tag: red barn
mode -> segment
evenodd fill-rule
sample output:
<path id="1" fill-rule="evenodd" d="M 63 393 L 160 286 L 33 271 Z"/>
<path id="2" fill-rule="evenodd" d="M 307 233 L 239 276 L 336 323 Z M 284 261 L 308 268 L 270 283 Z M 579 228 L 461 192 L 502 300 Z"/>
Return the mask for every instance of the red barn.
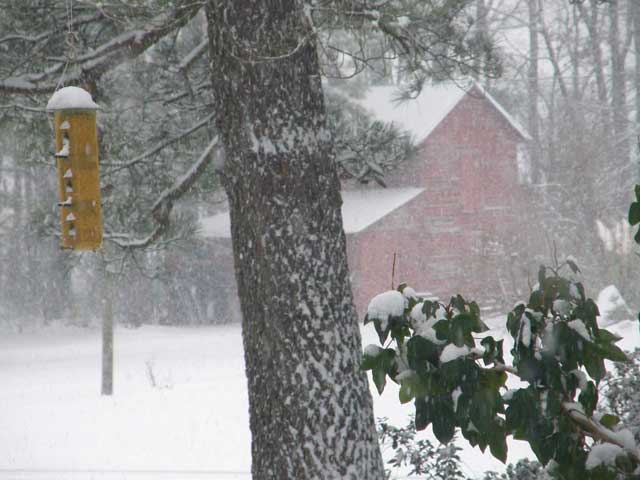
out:
<path id="1" fill-rule="evenodd" d="M 461 293 L 479 300 L 509 297 L 514 280 L 510 276 L 511 254 L 516 248 L 521 230 L 517 214 L 530 179 L 525 145 L 529 137 L 513 118 L 476 82 L 466 88 L 456 84 L 426 87 L 418 98 L 398 104 L 394 99 L 397 92 L 394 87 L 374 87 L 360 103 L 378 119 L 395 123 L 413 134 L 418 144 L 417 155 L 404 163 L 385 179 L 389 188 L 343 190 L 343 218 L 356 305 L 361 315 L 372 296 L 405 281 L 419 291 L 427 291 L 445 300 L 450 294 Z M 229 237 L 229 218 L 227 212 L 202 220 L 205 237 L 220 239 Z"/>
<path id="2" fill-rule="evenodd" d="M 393 87 L 372 88 L 361 104 L 379 119 L 393 122 L 412 133 L 417 141 L 418 151 L 415 159 L 406 162 L 386 180 L 392 192 L 415 187 L 422 190 L 401 206 L 349 237 L 349 256 L 357 307 L 361 313 L 372 296 L 401 282 L 407 282 L 418 291 L 427 291 L 445 300 L 452 294 L 461 293 L 480 300 L 505 299 L 513 293 L 512 254 L 518 250 L 522 229 L 518 219 L 529 181 L 529 169 L 526 146 L 529 136 L 507 112 L 476 82 L 465 88 L 454 83 L 425 88 L 418 98 L 401 103 L 393 102 L 397 92 Z"/>

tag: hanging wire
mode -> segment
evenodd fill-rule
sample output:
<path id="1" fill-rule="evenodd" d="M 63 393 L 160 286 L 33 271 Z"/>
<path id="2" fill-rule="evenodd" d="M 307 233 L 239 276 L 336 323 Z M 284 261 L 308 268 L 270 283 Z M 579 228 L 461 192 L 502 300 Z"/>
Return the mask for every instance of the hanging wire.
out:
<path id="1" fill-rule="evenodd" d="M 65 38 L 66 52 L 66 62 L 55 89 L 56 92 L 64 83 L 67 71 L 70 65 L 76 61 L 77 55 L 77 48 L 76 46 L 78 38 L 76 34 L 73 30 L 73 0 L 66 0 L 65 5 L 66 9 L 67 29 Z"/>

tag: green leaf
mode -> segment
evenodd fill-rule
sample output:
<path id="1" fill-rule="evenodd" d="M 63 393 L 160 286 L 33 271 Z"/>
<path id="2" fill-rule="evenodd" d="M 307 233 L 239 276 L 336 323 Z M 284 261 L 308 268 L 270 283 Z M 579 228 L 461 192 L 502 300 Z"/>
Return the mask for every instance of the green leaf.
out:
<path id="1" fill-rule="evenodd" d="M 401 404 L 405 404 L 409 402 L 416 397 L 413 392 L 411 382 L 406 379 L 402 379 L 401 386 L 399 390 L 399 399 Z"/>
<path id="2" fill-rule="evenodd" d="M 635 242 L 639 244 L 640 244 L 640 228 L 634 237 Z"/>
<path id="3" fill-rule="evenodd" d="M 560 391 L 552 392 L 554 391 L 549 391 L 547 395 L 547 400 L 546 413 L 548 417 L 557 417 L 561 415 L 562 409 L 562 400 Z"/>
<path id="4" fill-rule="evenodd" d="M 403 343 L 405 338 L 410 336 L 411 334 L 408 321 L 403 317 L 390 317 L 389 322 L 389 331 L 391 338 L 401 344 Z"/>
<path id="5" fill-rule="evenodd" d="M 541 362 L 536 359 L 536 358 L 532 356 L 530 357 L 525 357 L 520 360 L 517 365 L 518 374 L 522 380 L 529 381 L 527 382 L 534 383 L 541 378 L 543 372 L 542 369 Z M 520 352 L 525 352 L 530 350 L 520 346 Z"/>
<path id="6" fill-rule="evenodd" d="M 496 414 L 503 410 L 503 400 L 497 389 L 484 387 L 474 393 L 472 398 L 469 412 L 471 421 L 476 425 L 480 432 L 488 432 L 494 426 Z"/>
<path id="7" fill-rule="evenodd" d="M 455 433 L 454 413 L 452 407 L 451 396 L 441 396 L 436 398 L 434 407 L 433 428 L 433 432 L 436 437 L 441 443 L 446 444 L 451 441 Z"/>
<path id="8" fill-rule="evenodd" d="M 516 391 L 508 402 L 508 407 L 506 411 L 506 415 L 507 429 L 516 433 L 520 433 L 519 438 L 523 438 L 522 434 L 526 431 L 527 425 L 531 418 L 531 412 L 536 411 L 537 405 L 537 401 L 531 387 L 525 389 L 521 388 Z"/>
<path id="9" fill-rule="evenodd" d="M 465 312 L 459 314 L 452 318 L 449 333 L 450 338 L 456 346 L 461 347 L 466 345 L 473 349 L 475 345 L 472 334 L 474 327 L 474 323 L 473 319 L 469 313 Z"/>
<path id="10" fill-rule="evenodd" d="M 639 223 L 640 223 L 640 204 L 639 202 L 635 202 L 633 203 L 632 203 L 629 209 L 628 215 L 628 219 L 629 223 L 633 226 Z"/>
<path id="11" fill-rule="evenodd" d="M 529 299 L 529 303 L 528 305 L 530 309 L 536 310 L 541 309 L 544 305 L 544 301 L 543 294 L 541 290 L 534 290 L 531 294 Z"/>
<path id="12" fill-rule="evenodd" d="M 496 343 L 496 354 L 495 359 L 499 362 L 505 365 L 505 361 L 503 357 L 503 345 L 504 339 L 502 339 L 497 342 Z"/>
<path id="13" fill-rule="evenodd" d="M 507 322 L 507 329 L 511 336 L 515 338 L 520 328 L 520 320 L 521 316 L 515 311 L 508 313 Z"/>
<path id="14" fill-rule="evenodd" d="M 505 385 L 508 378 L 508 375 L 504 372 L 488 370 L 480 370 L 480 384 L 485 387 L 488 387 L 492 389 L 497 390 Z"/>
<path id="15" fill-rule="evenodd" d="M 475 320 L 480 318 L 480 308 L 476 302 L 472 301 L 469 305 L 469 311 L 472 316 Z"/>
<path id="16" fill-rule="evenodd" d="M 434 323 L 433 327 L 436 333 L 436 338 L 439 340 L 443 340 L 449 342 L 450 328 L 450 322 L 444 319 Z"/>
<path id="17" fill-rule="evenodd" d="M 420 373 L 426 369 L 426 362 L 431 363 L 434 367 L 439 367 L 439 351 L 437 346 L 426 338 L 415 334 L 407 343 L 407 358 L 410 368 Z"/>
<path id="18" fill-rule="evenodd" d="M 504 428 L 501 424 L 495 424 L 489 432 L 489 445 L 491 453 L 495 458 L 506 464 L 508 450 Z"/>
<path id="19" fill-rule="evenodd" d="M 614 343 L 622 339 L 623 338 L 604 329 L 599 329 L 598 334 L 598 338 L 599 342 L 608 343 Z"/>
<path id="20" fill-rule="evenodd" d="M 481 344 L 484 348 L 483 359 L 484 364 L 488 365 L 496 360 L 498 354 L 497 349 L 497 344 L 494 338 L 490 336 L 481 339 Z"/>
<path id="21" fill-rule="evenodd" d="M 415 420 L 416 430 L 424 430 L 431 422 L 431 409 L 426 399 L 422 398 L 416 398 L 415 403 Z"/>
<path id="22" fill-rule="evenodd" d="M 635 185 L 635 189 L 634 187 L 636 199 L 639 203 L 640 201 L 640 185 Z"/>
<path id="23" fill-rule="evenodd" d="M 452 361 L 444 363 L 440 368 L 438 372 L 440 375 L 440 382 L 444 388 L 450 391 L 454 389 L 458 386 L 462 386 L 464 391 L 466 384 L 472 388 L 479 382 L 479 373 L 481 369 L 473 360 L 468 357 L 461 357 Z"/>
<path id="24" fill-rule="evenodd" d="M 376 332 L 378 335 L 378 337 L 381 345 L 385 343 L 387 338 L 390 331 L 390 323 L 388 320 L 386 323 L 386 327 L 383 331 L 380 319 L 376 318 L 373 321 Z"/>
<path id="25" fill-rule="evenodd" d="M 598 383 L 603 379 L 606 373 L 606 369 L 604 364 L 604 360 L 598 356 L 593 356 L 589 355 L 584 358 L 584 365 L 586 369 L 588 374 Z"/>
<path id="26" fill-rule="evenodd" d="M 585 312 L 585 313 L 589 318 L 589 320 L 593 319 L 593 322 L 600 314 L 599 309 L 596 303 L 590 298 L 588 299 L 587 299 L 584 306 Z"/>
<path id="27" fill-rule="evenodd" d="M 386 370 L 377 365 L 373 368 L 372 373 L 373 380 L 379 394 L 383 393 L 386 383 L 386 374 L 387 376 Z"/>
<path id="28" fill-rule="evenodd" d="M 563 378 L 563 373 L 560 364 L 555 355 L 543 352 L 541 358 L 543 377 L 543 384 L 552 389 L 559 391 L 564 391 L 563 381 L 566 382 Z"/>
<path id="29" fill-rule="evenodd" d="M 479 442 L 479 433 L 476 427 L 475 427 L 471 421 L 467 421 L 462 423 L 461 431 L 463 436 L 469 443 L 474 448 Z"/>
<path id="30" fill-rule="evenodd" d="M 365 353 L 362 358 L 361 367 L 362 370 L 367 371 L 373 369 L 375 365 L 379 362 L 378 357 L 380 353 L 384 350 L 380 347 L 373 345 L 367 346 L 367 351 L 371 351 L 371 347 L 375 347 L 379 349 L 379 351 L 376 355 L 372 355 Z"/>
<path id="31" fill-rule="evenodd" d="M 466 303 L 463 297 L 459 294 L 455 296 L 457 297 L 452 297 L 450 303 L 450 304 L 460 312 L 464 312 Z"/>
<path id="32" fill-rule="evenodd" d="M 604 357 L 605 358 L 613 361 L 620 362 L 626 362 L 630 360 L 625 353 L 618 347 L 612 344 L 599 343 L 598 346 Z"/>
<path id="33" fill-rule="evenodd" d="M 375 364 L 372 368 L 372 374 L 373 380 L 379 394 L 381 395 L 386 385 L 386 378 L 388 374 L 393 378 L 397 372 L 397 367 L 395 363 L 395 358 L 396 352 L 392 349 L 385 349 L 377 355 Z"/>
<path id="34" fill-rule="evenodd" d="M 615 464 L 617 469 L 628 474 L 624 476 L 628 478 L 630 477 L 633 478 L 633 475 L 631 475 L 635 469 L 636 465 L 634 465 L 635 462 L 629 457 L 628 453 L 624 453 L 616 456 L 615 460 Z"/>
<path id="35" fill-rule="evenodd" d="M 474 301 L 469 304 L 469 310 L 473 321 L 473 325 L 472 330 L 477 333 L 482 333 L 488 331 L 489 327 L 481 320 L 480 313 L 480 308 L 477 303 Z"/>
<path id="36" fill-rule="evenodd" d="M 600 423 L 604 426 L 609 429 L 613 429 L 620 421 L 620 418 L 614 415 L 610 414 L 604 414 L 600 419 Z"/>
<path id="37" fill-rule="evenodd" d="M 423 397 L 428 394 L 428 390 L 422 381 L 421 377 L 414 372 L 410 375 L 405 377 L 400 381 L 401 385 L 399 392 L 399 398 L 401 403 L 403 404 L 407 403 L 417 397 Z"/>
<path id="38" fill-rule="evenodd" d="M 583 407 L 587 416 L 591 416 L 596 407 L 598 399 L 598 393 L 594 383 L 589 381 L 585 389 L 579 394 L 578 400 Z"/>

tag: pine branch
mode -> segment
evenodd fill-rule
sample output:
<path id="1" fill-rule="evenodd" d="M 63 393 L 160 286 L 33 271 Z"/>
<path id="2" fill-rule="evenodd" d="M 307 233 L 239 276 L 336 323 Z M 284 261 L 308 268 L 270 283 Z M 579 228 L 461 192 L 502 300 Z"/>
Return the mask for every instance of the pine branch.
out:
<path id="1" fill-rule="evenodd" d="M 67 84 L 78 84 L 88 78 L 95 80 L 112 68 L 143 53 L 167 34 L 183 26 L 198 13 L 203 3 L 184 0 L 171 10 L 158 15 L 141 28 L 123 33 L 110 40 L 95 50 L 79 56 L 72 62 L 70 71 L 65 73 L 65 80 Z M 51 93 L 56 89 L 60 75 L 64 72 L 67 65 L 67 59 L 59 59 L 54 65 L 39 73 L 25 74 L 0 80 L 0 94 L 34 94 Z"/>
<path id="2" fill-rule="evenodd" d="M 214 114 L 210 114 L 202 120 L 186 130 L 175 136 L 160 143 L 154 147 L 148 150 L 128 161 L 115 163 L 116 162 L 106 163 L 104 164 L 115 167 L 108 173 L 114 173 L 123 169 L 132 167 L 142 162 L 149 157 L 154 155 L 170 145 L 183 139 L 208 124 L 214 116 Z"/>
<path id="3" fill-rule="evenodd" d="M 151 214 L 157 224 L 152 231 L 147 236 L 140 239 L 122 240 L 122 235 L 113 236 L 105 235 L 105 238 L 122 248 L 129 249 L 140 249 L 148 247 L 156 242 L 168 229 L 170 225 L 170 215 L 175 201 L 182 197 L 194 184 L 201 176 L 213 158 L 213 152 L 215 148 L 219 147 L 219 139 L 216 135 L 208 145 L 199 158 L 185 174 L 177 180 L 173 186 L 162 193 L 151 209 Z"/>

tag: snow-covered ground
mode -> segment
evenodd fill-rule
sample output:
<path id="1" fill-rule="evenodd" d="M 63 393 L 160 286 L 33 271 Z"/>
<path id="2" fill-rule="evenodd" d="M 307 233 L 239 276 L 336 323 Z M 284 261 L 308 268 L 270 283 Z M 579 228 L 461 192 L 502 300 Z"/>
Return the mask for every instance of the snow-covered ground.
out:
<path id="1" fill-rule="evenodd" d="M 0 479 L 161 479 L 203 478 L 225 480 L 248 479 L 250 469 L 250 439 L 240 326 L 198 328 L 146 327 L 134 330 L 120 328 L 116 330 L 115 391 L 112 397 L 100 397 L 100 331 L 86 329 L 52 328 L 25 334 L 5 334 L 0 339 Z M 395 387 L 391 384 L 381 397 L 373 390 L 376 415 L 389 417 L 395 424 L 405 425 L 411 406 L 400 406 Z M 501 464 L 488 455 L 466 446 L 462 454 L 466 474 L 480 476 L 485 469 L 502 470 Z M 639 344 L 637 322 L 622 322 L 610 328 L 625 337 L 620 346 L 628 350 Z M 511 442 L 509 462 L 531 454 L 527 446 L 521 442 Z M 363 328 L 364 344 L 376 342 L 373 328 Z M 497 326 L 501 319 L 492 319 Z"/>

